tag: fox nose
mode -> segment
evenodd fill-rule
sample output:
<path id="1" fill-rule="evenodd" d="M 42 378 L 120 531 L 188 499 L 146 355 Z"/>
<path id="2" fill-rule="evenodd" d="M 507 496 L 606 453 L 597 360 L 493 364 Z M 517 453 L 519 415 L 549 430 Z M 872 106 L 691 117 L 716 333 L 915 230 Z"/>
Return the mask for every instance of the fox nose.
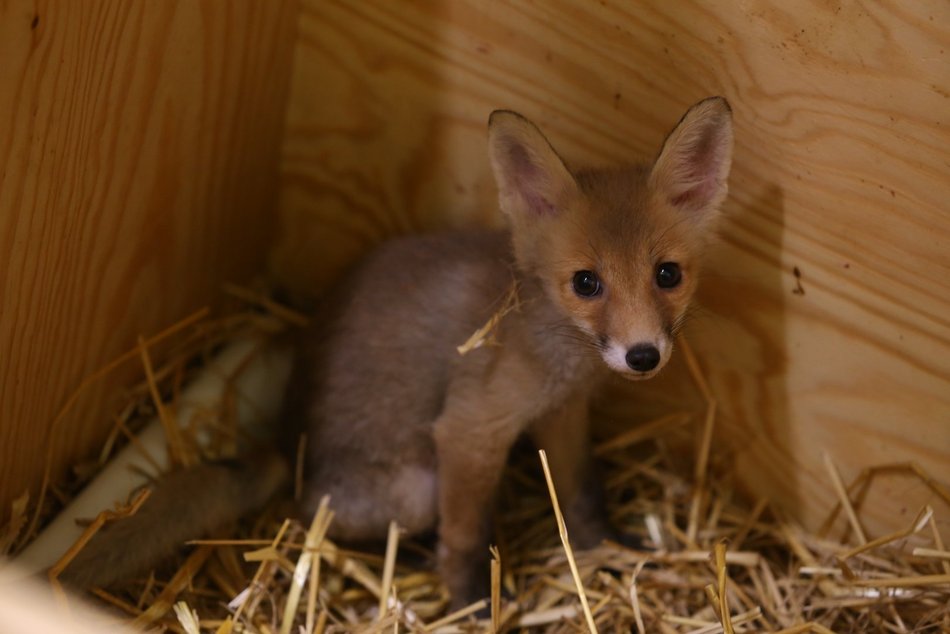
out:
<path id="1" fill-rule="evenodd" d="M 629 367 L 635 371 L 640 372 L 645 372 L 655 369 L 660 360 L 660 353 L 658 349 L 651 344 L 639 344 L 629 349 L 626 355 L 626 361 Z"/>

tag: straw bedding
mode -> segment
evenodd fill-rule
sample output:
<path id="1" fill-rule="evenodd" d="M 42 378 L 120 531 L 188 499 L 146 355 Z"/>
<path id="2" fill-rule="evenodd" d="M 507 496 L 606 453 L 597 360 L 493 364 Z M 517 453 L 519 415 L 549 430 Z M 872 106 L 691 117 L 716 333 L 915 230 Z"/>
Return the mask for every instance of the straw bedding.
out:
<path id="1" fill-rule="evenodd" d="M 408 541 L 394 525 L 385 544 L 337 545 L 324 537 L 333 515 L 331 500 L 305 522 L 284 519 L 288 501 L 277 501 L 259 515 L 186 549 L 172 565 L 111 592 L 94 591 L 103 603 L 129 616 L 137 625 L 177 632 L 317 632 L 480 631 L 708 633 L 725 632 L 950 632 L 950 553 L 943 543 L 930 508 L 924 508 L 907 529 L 884 537 L 863 534 L 859 491 L 867 481 L 895 469 L 913 473 L 939 504 L 950 504 L 948 491 L 912 464 L 869 469 L 847 487 L 828 457 L 829 480 L 841 501 L 820 533 L 808 533 L 783 517 L 765 500 L 748 503 L 729 487 L 729 473 L 712 473 L 710 456 L 715 423 L 715 402 L 687 345 L 682 347 L 695 381 L 707 404 L 704 412 L 677 412 L 597 443 L 596 452 L 604 464 L 611 516 L 622 530 L 637 534 L 654 549 L 639 551 L 608 543 L 586 553 L 570 549 L 570 526 L 562 533 L 554 490 L 544 478 L 542 463 L 534 449 L 519 447 L 510 463 L 496 509 L 490 599 L 455 614 L 445 614 L 448 597 L 433 570 L 432 540 Z M 143 363 L 143 383 L 131 392 L 102 458 L 143 418 L 157 411 L 174 419 L 175 393 L 204 356 L 229 338 L 251 331 L 273 333 L 301 318 L 250 292 L 230 289 L 253 307 L 216 321 L 205 317 L 186 327 L 161 367 L 152 368 L 147 354 L 136 355 Z M 237 434 L 225 404 L 201 421 L 188 421 L 170 442 L 180 461 L 233 451 Z M 10 551 L 33 531 L 25 501 L 20 502 L 8 527 L 0 532 L 0 548 Z M 689 437 L 698 424 L 702 439 L 690 473 L 670 458 L 670 445 Z M 218 441 L 210 450 L 199 450 L 192 436 L 200 425 L 212 428 Z M 70 494 L 67 488 L 52 486 L 40 505 L 46 514 Z M 491 617 L 478 621 L 473 614 L 479 610 Z"/>

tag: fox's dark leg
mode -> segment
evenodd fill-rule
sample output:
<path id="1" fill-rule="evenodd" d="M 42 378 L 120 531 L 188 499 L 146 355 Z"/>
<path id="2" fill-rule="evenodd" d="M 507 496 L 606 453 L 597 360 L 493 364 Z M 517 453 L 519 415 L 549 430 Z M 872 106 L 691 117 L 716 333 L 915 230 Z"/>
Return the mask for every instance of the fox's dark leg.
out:
<path id="1" fill-rule="evenodd" d="M 463 607 L 489 594 L 489 546 L 491 506 L 510 450 L 522 427 L 517 421 L 483 416 L 474 420 L 446 412 L 435 424 L 435 437 L 439 468 L 439 536 L 438 557 L 440 574 L 451 592 L 453 608 Z"/>
<path id="2" fill-rule="evenodd" d="M 572 544 L 579 548 L 588 548 L 598 545 L 603 539 L 614 536 L 615 532 L 608 523 L 605 510 L 603 488 L 593 465 L 590 446 L 588 400 L 585 395 L 571 397 L 547 415 L 536 421 L 530 429 L 532 439 L 539 449 L 545 450 L 559 500 Z"/>

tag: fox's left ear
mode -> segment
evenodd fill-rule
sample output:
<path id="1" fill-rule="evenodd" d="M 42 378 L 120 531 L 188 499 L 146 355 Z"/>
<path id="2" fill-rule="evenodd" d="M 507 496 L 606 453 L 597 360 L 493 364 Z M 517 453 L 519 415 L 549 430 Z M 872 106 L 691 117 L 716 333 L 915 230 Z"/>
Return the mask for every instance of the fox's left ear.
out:
<path id="1" fill-rule="evenodd" d="M 696 221 L 703 223 L 716 217 L 718 208 L 726 196 L 728 189 L 727 181 L 730 170 L 733 146 L 732 113 L 728 103 L 723 97 L 713 97 L 704 100 L 691 107 L 667 138 L 650 174 L 651 189 L 657 194 L 666 198 L 667 202 L 693 216 Z"/>
<path id="2" fill-rule="evenodd" d="M 558 216 L 571 196 L 578 190 L 575 180 L 559 156 L 538 128 L 526 118 L 512 111 L 498 110 L 491 114 L 488 128 L 491 165 L 499 192 L 499 201 L 502 211 L 515 222 L 530 221 L 541 218 Z"/>

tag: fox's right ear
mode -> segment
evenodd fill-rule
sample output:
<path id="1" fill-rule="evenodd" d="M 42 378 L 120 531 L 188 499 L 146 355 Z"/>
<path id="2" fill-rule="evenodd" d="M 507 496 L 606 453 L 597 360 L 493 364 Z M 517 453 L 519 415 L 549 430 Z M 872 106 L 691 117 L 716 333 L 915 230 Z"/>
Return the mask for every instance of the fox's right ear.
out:
<path id="1" fill-rule="evenodd" d="M 553 148 L 537 127 L 524 117 L 512 111 L 496 110 L 490 115 L 488 127 L 491 165 L 499 192 L 499 201 L 502 211 L 510 217 L 523 219 L 557 215 L 571 195 L 577 191 L 577 183 Z"/>

